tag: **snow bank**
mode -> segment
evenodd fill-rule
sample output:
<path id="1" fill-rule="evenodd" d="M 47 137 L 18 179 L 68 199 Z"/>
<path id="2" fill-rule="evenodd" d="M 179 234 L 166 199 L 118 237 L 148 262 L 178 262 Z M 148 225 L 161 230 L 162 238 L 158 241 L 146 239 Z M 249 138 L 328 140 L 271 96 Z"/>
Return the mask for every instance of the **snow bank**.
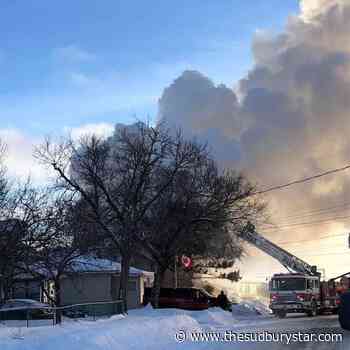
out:
<path id="1" fill-rule="evenodd" d="M 207 310 L 199 311 L 184 311 L 187 315 L 196 320 L 202 329 L 213 329 L 225 327 L 230 327 L 234 324 L 232 316 L 230 312 L 222 310 L 220 307 L 214 307 L 216 308 L 211 308 Z"/>
<path id="2" fill-rule="evenodd" d="M 102 319 L 94 322 L 85 320 L 72 320 L 65 322 L 60 326 L 40 326 L 31 328 L 5 327 L 0 324 L 0 350 L 40 350 L 44 349 L 53 350 L 134 350 L 148 349 L 153 350 L 168 350 L 185 348 L 190 350 L 199 349 L 211 350 L 220 344 L 208 343 L 185 342 L 180 344 L 175 341 L 175 333 L 180 330 L 188 331 L 199 330 L 237 329 L 247 327 L 251 327 L 267 320 L 263 313 L 257 311 L 259 304 L 250 303 L 246 302 L 235 306 L 232 314 L 219 308 L 212 308 L 201 311 L 193 311 L 173 309 L 154 309 L 149 305 L 142 309 L 131 310 L 126 317 L 118 315 L 108 319 Z"/>
<path id="3" fill-rule="evenodd" d="M 0 327 L 0 350 L 40 350 L 44 349 L 57 350 L 117 350 L 121 349 L 126 350 L 153 349 L 151 350 L 175 349 L 179 349 L 179 344 L 175 342 L 174 337 L 175 333 L 181 329 L 200 329 L 199 323 L 190 316 L 175 310 L 153 310 L 148 308 L 147 310 L 141 310 L 131 311 L 129 316 L 125 317 L 117 316 L 107 320 L 102 320 L 94 322 L 83 321 L 67 323 L 61 326 L 51 327 L 41 327 L 25 329 Z"/>
<path id="4" fill-rule="evenodd" d="M 244 302 L 249 305 L 258 311 L 261 315 L 262 316 L 270 316 L 272 313 L 271 309 L 264 303 L 259 300 L 252 300 Z"/>
<path id="5" fill-rule="evenodd" d="M 234 319 L 240 319 L 245 318 L 243 319 L 249 318 L 266 317 L 271 315 L 271 311 L 262 303 L 258 301 L 245 301 L 238 304 L 236 304 L 232 305 L 232 315 Z"/>

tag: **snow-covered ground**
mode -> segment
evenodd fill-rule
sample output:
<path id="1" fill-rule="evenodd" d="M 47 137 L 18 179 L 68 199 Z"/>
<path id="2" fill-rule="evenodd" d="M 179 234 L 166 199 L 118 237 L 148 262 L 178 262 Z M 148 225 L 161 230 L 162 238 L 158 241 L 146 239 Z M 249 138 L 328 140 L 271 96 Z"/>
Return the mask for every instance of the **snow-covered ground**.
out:
<path id="1" fill-rule="evenodd" d="M 302 316 L 296 316 L 282 320 L 272 317 L 264 306 L 254 303 L 241 303 L 233 307 L 232 314 L 217 308 L 201 311 L 188 311 L 172 309 L 154 310 L 148 306 L 142 309 L 130 311 L 128 316 L 115 316 L 109 319 L 99 320 L 94 322 L 85 320 L 66 322 L 61 326 L 42 326 L 27 328 L 0 326 L 0 350 L 120 350 L 136 350 L 148 349 L 152 350 L 191 349 L 284 349 L 285 346 L 266 344 L 207 342 L 194 342 L 187 339 L 181 343 L 175 341 L 175 334 L 180 331 L 188 333 L 194 330 L 218 331 L 229 330 L 233 332 L 291 330 L 297 329 L 302 330 L 323 327 L 328 330 L 338 327 L 336 316 L 327 316 L 312 319 Z M 346 338 L 346 343 L 333 346 L 322 347 L 315 344 L 308 344 L 301 349 L 350 349 L 349 343 Z M 296 350 L 302 347 L 295 347 Z"/>

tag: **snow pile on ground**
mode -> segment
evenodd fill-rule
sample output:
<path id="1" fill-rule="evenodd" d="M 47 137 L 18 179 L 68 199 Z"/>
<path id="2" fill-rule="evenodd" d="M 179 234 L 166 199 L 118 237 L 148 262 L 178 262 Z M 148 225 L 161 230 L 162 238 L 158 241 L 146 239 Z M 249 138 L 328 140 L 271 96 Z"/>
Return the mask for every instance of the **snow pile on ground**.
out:
<path id="1" fill-rule="evenodd" d="M 218 307 L 214 307 L 207 310 L 200 311 L 182 311 L 187 315 L 194 319 L 198 322 L 202 329 L 212 329 L 230 326 L 228 327 L 234 326 L 234 322 L 231 312 L 225 311 Z"/>
<path id="2" fill-rule="evenodd" d="M 60 326 L 41 326 L 26 328 L 0 326 L 0 350 L 40 350 L 44 349 L 57 350 L 131 350 L 138 349 L 167 350 L 184 348 L 189 349 L 213 349 L 214 343 L 198 343 L 194 342 L 176 343 L 175 338 L 176 332 L 180 330 L 190 331 L 197 330 L 212 330 L 233 328 L 245 324 L 234 319 L 231 313 L 218 308 L 212 308 L 201 311 L 193 311 L 173 309 L 165 309 L 155 310 L 150 305 L 142 309 L 132 310 L 127 317 L 119 315 L 111 318 L 96 321 L 78 320 L 67 320 Z M 254 318 L 247 323 L 255 323 Z"/>
<path id="3" fill-rule="evenodd" d="M 244 302 L 246 303 L 255 309 L 263 316 L 270 316 L 272 313 L 271 309 L 269 308 L 267 304 L 259 300 L 252 300 Z"/>
<path id="4" fill-rule="evenodd" d="M 316 318 L 288 318 L 282 321 L 264 314 L 264 308 L 259 314 L 257 310 L 259 303 L 253 302 L 246 302 L 234 306 L 235 314 L 216 308 L 200 311 L 190 311 L 174 309 L 164 309 L 156 310 L 149 306 L 142 309 L 132 310 L 127 317 L 120 315 L 96 321 L 78 320 L 68 320 L 60 326 L 42 326 L 30 328 L 6 327 L 0 324 L 0 350 L 118 350 L 171 350 L 175 349 L 204 350 L 227 350 L 231 349 L 244 350 L 281 350 L 285 348 L 284 344 L 258 343 L 250 343 L 196 342 L 190 341 L 188 337 L 184 343 L 175 342 L 175 334 L 180 330 L 185 331 L 187 336 L 192 331 L 208 331 L 213 332 L 231 330 L 235 332 L 246 332 L 271 330 L 312 329 L 320 327 L 319 322 L 323 322 L 323 327 L 334 328 L 339 326 L 336 316 L 328 316 L 324 320 Z M 302 347 L 297 349 L 337 349 L 324 343 L 325 347 L 319 347 L 309 343 L 310 347 Z M 338 350 L 350 349 L 348 339 L 347 339 Z M 241 319 L 237 316 L 240 311 Z"/>
<path id="5" fill-rule="evenodd" d="M 245 301 L 238 304 L 233 304 L 232 307 L 232 314 L 233 318 L 238 319 L 255 318 L 260 316 L 265 317 L 269 316 L 271 315 L 271 311 L 262 303 L 258 301 Z"/>
<path id="6" fill-rule="evenodd" d="M 44 349 L 57 350 L 117 350 L 121 349 L 129 350 L 150 349 L 154 350 L 173 349 L 178 349 L 179 345 L 174 338 L 176 332 L 182 329 L 189 330 L 200 329 L 200 325 L 195 319 L 179 310 L 154 310 L 147 308 L 147 309 L 131 311 L 129 316 L 125 317 L 117 316 L 111 318 L 107 320 L 101 320 L 94 322 L 82 321 L 65 323 L 61 326 L 54 327 L 50 326 L 33 328 L 19 328 L 0 327 L 0 350 L 40 350 Z M 193 349 L 197 349 L 199 344 L 193 344 Z"/>

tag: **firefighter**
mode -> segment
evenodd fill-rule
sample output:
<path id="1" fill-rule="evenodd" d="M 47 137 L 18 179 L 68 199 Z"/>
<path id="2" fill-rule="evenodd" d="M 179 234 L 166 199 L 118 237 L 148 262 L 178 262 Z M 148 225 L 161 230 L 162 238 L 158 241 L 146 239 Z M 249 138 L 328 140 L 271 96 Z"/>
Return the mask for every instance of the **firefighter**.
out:
<path id="1" fill-rule="evenodd" d="M 223 290 L 222 290 L 218 296 L 217 297 L 217 305 L 223 309 L 223 310 L 228 311 L 229 311 L 230 307 L 230 303 L 226 295 Z"/>

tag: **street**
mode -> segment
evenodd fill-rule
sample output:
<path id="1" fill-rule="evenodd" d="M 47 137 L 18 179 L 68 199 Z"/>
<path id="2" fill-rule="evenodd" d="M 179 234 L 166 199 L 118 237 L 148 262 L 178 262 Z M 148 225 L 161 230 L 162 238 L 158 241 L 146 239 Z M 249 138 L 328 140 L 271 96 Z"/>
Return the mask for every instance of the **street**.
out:
<path id="1" fill-rule="evenodd" d="M 267 321 L 263 321 L 257 325 L 249 328 L 245 327 L 240 330 L 243 332 L 254 332 L 289 333 L 300 332 L 304 333 L 327 334 L 342 334 L 343 340 L 344 341 L 336 343 L 324 342 L 292 342 L 288 344 L 273 343 L 269 342 L 255 344 L 249 343 L 242 343 L 237 345 L 226 346 L 222 348 L 233 349 L 237 348 L 242 349 L 267 349 L 278 350 L 287 348 L 294 349 L 303 349 L 340 350 L 349 349 L 350 343 L 350 332 L 341 329 L 338 322 L 338 316 L 334 315 L 317 316 L 313 318 L 305 317 L 305 315 L 291 315 L 284 319 L 272 319 Z M 239 332 L 240 328 L 234 330 Z"/>

